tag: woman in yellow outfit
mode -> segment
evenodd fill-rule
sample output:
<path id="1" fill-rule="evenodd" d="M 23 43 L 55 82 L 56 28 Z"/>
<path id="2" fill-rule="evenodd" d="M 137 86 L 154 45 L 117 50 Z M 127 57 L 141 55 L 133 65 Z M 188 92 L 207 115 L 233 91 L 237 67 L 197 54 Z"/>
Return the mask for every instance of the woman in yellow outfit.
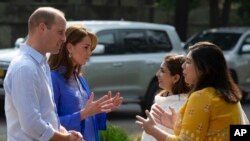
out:
<path id="1" fill-rule="evenodd" d="M 183 65 L 183 73 L 186 81 L 192 88 L 187 101 L 182 107 L 177 114 L 174 110 L 170 108 L 171 113 L 167 113 L 159 106 L 155 106 L 152 110 L 152 115 L 148 114 L 150 111 L 146 111 L 148 118 L 146 119 L 136 115 L 137 119 L 136 123 L 140 125 L 147 133 L 155 137 L 159 141 L 211 141 L 229 141 L 229 129 L 231 124 L 241 124 L 241 114 L 240 101 L 242 96 L 240 90 L 234 82 L 230 74 L 223 54 L 217 45 L 207 42 L 199 42 L 189 48 L 189 52 Z M 174 130 L 175 134 L 170 134 L 162 130 L 155 126 L 156 122 L 161 123 L 162 119 L 166 119 L 167 117 L 168 121 L 167 125 Z"/>

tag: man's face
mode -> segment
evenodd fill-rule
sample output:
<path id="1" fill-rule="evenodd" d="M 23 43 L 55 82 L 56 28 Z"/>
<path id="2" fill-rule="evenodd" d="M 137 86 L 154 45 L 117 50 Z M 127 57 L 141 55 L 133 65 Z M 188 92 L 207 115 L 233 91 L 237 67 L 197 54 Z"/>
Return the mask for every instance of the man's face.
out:
<path id="1" fill-rule="evenodd" d="M 45 41 L 44 43 L 46 47 L 46 52 L 53 53 L 51 54 L 55 54 L 59 53 L 59 51 L 63 42 L 65 42 L 66 38 L 65 34 L 66 28 L 66 22 L 65 18 L 60 16 L 56 16 L 55 21 L 55 23 L 49 28 L 47 28 L 44 35 Z"/>

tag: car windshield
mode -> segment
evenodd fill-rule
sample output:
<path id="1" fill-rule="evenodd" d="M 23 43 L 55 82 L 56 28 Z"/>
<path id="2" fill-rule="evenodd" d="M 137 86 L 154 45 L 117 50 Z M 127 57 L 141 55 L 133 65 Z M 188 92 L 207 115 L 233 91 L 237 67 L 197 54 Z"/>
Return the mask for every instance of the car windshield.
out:
<path id="1" fill-rule="evenodd" d="M 191 40 L 188 44 L 189 45 L 191 45 L 197 42 L 202 41 L 208 41 L 213 43 L 219 46 L 222 50 L 227 51 L 225 50 L 230 50 L 234 47 L 241 35 L 242 34 L 234 33 L 212 33 L 206 32 L 208 33 L 201 33 L 199 34 Z"/>

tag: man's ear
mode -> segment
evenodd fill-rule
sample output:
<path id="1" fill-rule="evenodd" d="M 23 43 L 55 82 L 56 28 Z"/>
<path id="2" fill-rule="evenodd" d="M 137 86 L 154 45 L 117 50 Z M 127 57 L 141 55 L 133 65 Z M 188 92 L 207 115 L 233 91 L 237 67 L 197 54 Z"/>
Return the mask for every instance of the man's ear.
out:
<path id="1" fill-rule="evenodd" d="M 38 33 L 43 33 L 46 29 L 47 27 L 44 23 L 40 23 L 37 28 L 37 30 L 40 32 Z"/>

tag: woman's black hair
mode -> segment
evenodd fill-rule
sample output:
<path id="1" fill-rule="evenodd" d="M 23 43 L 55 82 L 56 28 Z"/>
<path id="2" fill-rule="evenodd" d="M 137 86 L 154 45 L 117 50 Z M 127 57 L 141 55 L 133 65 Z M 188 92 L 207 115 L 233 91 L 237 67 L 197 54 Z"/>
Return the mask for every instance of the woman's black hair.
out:
<path id="1" fill-rule="evenodd" d="M 241 92 L 239 88 L 232 78 L 228 68 L 227 65 L 225 58 L 222 51 L 221 50 L 218 46 L 209 42 L 199 42 L 189 47 L 190 53 L 191 53 L 191 57 L 199 73 L 199 79 L 196 85 L 195 84 L 192 91 L 200 90 L 206 87 L 212 87 L 219 91 L 221 95 L 222 98 L 226 101 L 230 103 L 235 103 L 241 100 L 242 95 Z"/>

